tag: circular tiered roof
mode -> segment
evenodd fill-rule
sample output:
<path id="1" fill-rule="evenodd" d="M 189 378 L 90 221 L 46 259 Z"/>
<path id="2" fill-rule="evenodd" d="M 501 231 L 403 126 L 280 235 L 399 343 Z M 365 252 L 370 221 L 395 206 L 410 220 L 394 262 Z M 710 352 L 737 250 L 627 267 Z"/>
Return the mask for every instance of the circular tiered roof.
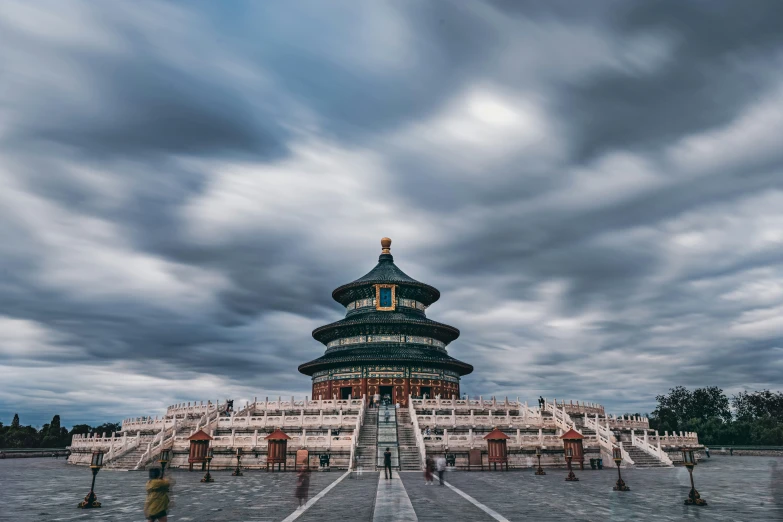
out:
<path id="1" fill-rule="evenodd" d="M 451 326 L 427 319 L 424 310 L 439 299 L 440 293 L 436 288 L 413 279 L 396 266 L 390 252 L 391 240 L 383 237 L 381 244 L 383 249 L 376 266 L 363 277 L 335 289 L 331 297 L 347 308 L 345 318 L 315 329 L 312 334 L 315 339 L 328 346 L 323 356 L 299 366 L 299 372 L 310 375 L 318 371 L 348 364 L 423 364 L 451 370 L 461 375 L 472 373 L 473 367 L 448 355 L 444 347 L 459 337 L 459 330 Z M 394 286 L 394 306 L 389 309 L 379 309 L 375 304 L 377 285 Z"/>

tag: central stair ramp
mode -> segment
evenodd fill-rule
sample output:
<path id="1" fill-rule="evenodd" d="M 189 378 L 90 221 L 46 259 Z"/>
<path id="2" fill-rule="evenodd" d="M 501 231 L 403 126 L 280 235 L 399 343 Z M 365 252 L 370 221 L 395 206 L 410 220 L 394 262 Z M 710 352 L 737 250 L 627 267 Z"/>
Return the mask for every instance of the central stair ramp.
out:
<path id="1" fill-rule="evenodd" d="M 385 404 L 378 409 L 377 432 L 376 461 L 376 466 L 382 469 L 383 465 L 384 453 L 387 447 L 391 450 L 391 465 L 393 469 L 400 469 L 400 458 L 397 427 L 397 408 L 393 405 Z"/>

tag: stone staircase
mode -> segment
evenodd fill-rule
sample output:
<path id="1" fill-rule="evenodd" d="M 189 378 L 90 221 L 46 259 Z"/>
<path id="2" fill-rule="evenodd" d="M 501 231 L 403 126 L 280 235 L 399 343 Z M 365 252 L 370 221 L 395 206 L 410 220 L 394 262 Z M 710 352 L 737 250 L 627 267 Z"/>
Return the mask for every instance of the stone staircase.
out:
<path id="1" fill-rule="evenodd" d="M 108 469 L 133 470 L 147 449 L 147 445 L 143 444 L 114 459 L 113 459 L 105 464 L 105 468 Z"/>
<path id="2" fill-rule="evenodd" d="M 630 443 L 624 443 L 623 445 L 624 449 L 628 452 L 631 458 L 634 462 L 634 467 L 639 468 L 669 467 L 668 465 L 662 462 L 657 458 L 649 454 L 640 448 L 630 445 Z"/>
<path id="3" fill-rule="evenodd" d="M 423 469 L 420 454 L 416 442 L 414 430 L 410 415 L 406 409 L 400 408 L 397 415 L 397 432 L 399 451 L 400 465 L 400 469 L 404 471 L 408 470 L 415 471 Z"/>
<path id="4" fill-rule="evenodd" d="M 374 471 L 376 468 L 377 429 L 378 409 L 369 409 L 365 411 L 363 423 L 360 429 L 359 436 L 359 440 L 355 451 L 356 467 L 368 471 Z"/>

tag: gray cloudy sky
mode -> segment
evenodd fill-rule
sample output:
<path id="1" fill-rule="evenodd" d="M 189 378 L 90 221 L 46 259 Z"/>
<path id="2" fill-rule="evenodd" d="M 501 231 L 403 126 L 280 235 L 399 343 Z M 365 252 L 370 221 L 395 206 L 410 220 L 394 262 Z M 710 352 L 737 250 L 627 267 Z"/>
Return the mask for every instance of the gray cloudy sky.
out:
<path id="1" fill-rule="evenodd" d="M 295 368 L 324 351 L 309 332 L 344 313 L 330 297 L 332 289 L 366 273 L 376 263 L 380 236 L 391 236 L 395 260 L 405 272 L 440 289 L 443 297 L 427 314 L 462 330 L 449 352 L 477 367 L 462 383 L 467 393 L 592 400 L 616 412 L 652 410 L 655 395 L 675 385 L 723 387 L 727 391 L 783 387 L 783 30 L 783 2 L 674 2 L 203 2 L 4 2 L 0 19 L 0 421 L 20 411 L 23 423 L 43 423 L 59 412 L 65 423 L 114 421 L 130 415 L 157 414 L 174 401 L 308 394 L 310 384 Z"/>

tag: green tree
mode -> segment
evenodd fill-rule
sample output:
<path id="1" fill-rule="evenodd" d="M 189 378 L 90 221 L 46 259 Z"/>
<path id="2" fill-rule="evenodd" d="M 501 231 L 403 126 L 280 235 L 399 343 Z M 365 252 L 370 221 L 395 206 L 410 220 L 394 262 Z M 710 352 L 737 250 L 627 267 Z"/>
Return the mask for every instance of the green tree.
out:
<path id="1" fill-rule="evenodd" d="M 18 429 L 20 426 L 19 416 L 18 413 L 15 413 L 12 421 L 11 428 L 14 429 Z"/>

